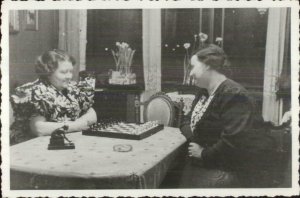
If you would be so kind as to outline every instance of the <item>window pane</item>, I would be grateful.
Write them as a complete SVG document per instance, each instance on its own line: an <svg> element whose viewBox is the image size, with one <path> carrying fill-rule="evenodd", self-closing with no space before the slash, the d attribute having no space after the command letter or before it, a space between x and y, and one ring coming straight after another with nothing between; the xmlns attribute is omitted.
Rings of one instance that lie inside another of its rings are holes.
<svg viewBox="0 0 300 198"><path fill-rule="evenodd" d="M183 79L183 63L185 52L183 45L185 43L192 43L194 38L194 34L199 34L200 18L199 14L201 9L162 9L162 83L182 83Z"/></svg>
<svg viewBox="0 0 300 198"><path fill-rule="evenodd" d="M133 71L137 76L137 82L139 83L143 82L143 75L142 52L142 10L141 9L129 10L88 10L87 15L87 43L86 56L87 70L91 71L95 71L97 73L107 73L111 69L115 70L115 63L110 49L116 49L116 42L125 42L129 44L132 48L136 50L133 60L132 67Z"/></svg>
<svg viewBox="0 0 300 198"><path fill-rule="evenodd" d="M262 90L263 85L264 73L265 47L266 43L267 21L268 16L267 12L261 15L256 8L251 8L247 9L225 9L224 39L224 49L229 57L231 62L231 66L233 70L233 79L243 84L247 87L258 87Z"/></svg>
<svg viewBox="0 0 300 198"><path fill-rule="evenodd" d="M232 78L247 87L255 87L262 90L264 75L264 68L265 50L268 15L267 10L264 13L260 12L255 8L225 9L223 15L223 9L219 8L213 9L209 8L203 9L166 9L162 10L162 83L181 83L183 79L183 61L185 52L182 46L185 42L193 43L193 35L197 34L201 31L209 36L208 42L215 43L216 37L224 37L224 49L228 56L231 63L232 71ZM222 36L222 24L224 28Z"/></svg>

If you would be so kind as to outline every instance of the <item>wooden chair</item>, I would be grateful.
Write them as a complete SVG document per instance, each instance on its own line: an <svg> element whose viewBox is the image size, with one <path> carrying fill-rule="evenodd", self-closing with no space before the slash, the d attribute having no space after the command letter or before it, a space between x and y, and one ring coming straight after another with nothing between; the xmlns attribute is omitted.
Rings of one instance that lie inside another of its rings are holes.
<svg viewBox="0 0 300 198"><path fill-rule="evenodd" d="M136 121L139 122L139 108L142 104L144 106L143 117L145 122L148 121L153 121L157 120L160 124L164 124L165 126L178 127L179 127L182 119L183 113L183 100L181 100L178 104L177 102L173 102L169 96L162 92L159 92L150 97L147 101L143 102L136 101Z"/></svg>

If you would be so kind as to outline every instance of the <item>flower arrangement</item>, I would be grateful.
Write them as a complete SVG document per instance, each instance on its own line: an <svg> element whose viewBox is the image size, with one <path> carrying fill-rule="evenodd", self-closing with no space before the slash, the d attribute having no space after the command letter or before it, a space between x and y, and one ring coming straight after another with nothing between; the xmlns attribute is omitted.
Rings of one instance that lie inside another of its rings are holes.
<svg viewBox="0 0 300 198"><path fill-rule="evenodd" d="M112 50L111 49L112 53L116 66L116 71L120 71L123 75L123 73L128 74L126 73L131 73L131 69L133 57L135 53L135 50L132 50L129 45L129 44L124 42L120 43L121 42L116 42L117 49L116 51Z"/></svg>
<svg viewBox="0 0 300 198"><path fill-rule="evenodd" d="M123 42L121 43L116 41L117 51L111 50L115 63L116 66L115 71L112 71L111 78L109 79L109 83L112 84L135 84L136 82L136 75L133 73L131 68L132 64L133 57L136 51L132 49L129 45L130 44Z"/></svg>
<svg viewBox="0 0 300 198"><path fill-rule="evenodd" d="M193 78L192 80L190 76L191 66L191 61L190 63L191 56L195 51L200 49L203 48L208 45L206 42L208 38L208 35L202 32L197 35L194 35L194 41L192 47L190 43L184 43L183 47L185 48L184 65L184 72L183 85L188 85L193 84ZM217 37L215 42L220 46L222 46L223 39L221 37Z"/></svg>

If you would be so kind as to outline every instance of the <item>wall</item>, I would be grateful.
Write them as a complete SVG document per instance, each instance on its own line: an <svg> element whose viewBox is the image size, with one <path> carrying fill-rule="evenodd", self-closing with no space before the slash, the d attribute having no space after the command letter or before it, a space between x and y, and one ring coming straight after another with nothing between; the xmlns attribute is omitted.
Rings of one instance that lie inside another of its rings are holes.
<svg viewBox="0 0 300 198"><path fill-rule="evenodd" d="M9 35L9 60L10 90L21 84L35 80L37 77L35 73L35 61L38 56L45 51L52 49L57 48L58 44L58 12L50 10L43 10L38 12L38 30L25 30L25 11L19 11L19 20L20 28L19 32L15 33Z"/></svg>

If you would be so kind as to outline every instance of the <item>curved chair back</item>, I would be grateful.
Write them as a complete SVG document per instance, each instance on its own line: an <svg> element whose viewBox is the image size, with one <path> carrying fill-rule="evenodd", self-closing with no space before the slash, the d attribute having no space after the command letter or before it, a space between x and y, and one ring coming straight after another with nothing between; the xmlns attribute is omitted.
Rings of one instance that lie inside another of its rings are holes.
<svg viewBox="0 0 300 198"><path fill-rule="evenodd" d="M166 95L163 93L159 93L150 97L148 101L145 103L144 114L144 120L147 121L152 121L156 120L160 123L158 124L163 124L166 126L173 126L175 115L175 111L174 104L170 98Z"/></svg>

